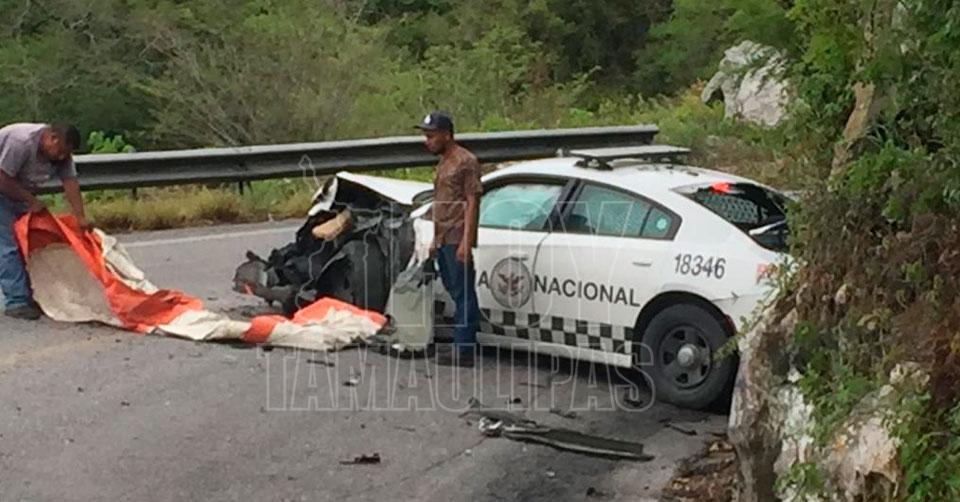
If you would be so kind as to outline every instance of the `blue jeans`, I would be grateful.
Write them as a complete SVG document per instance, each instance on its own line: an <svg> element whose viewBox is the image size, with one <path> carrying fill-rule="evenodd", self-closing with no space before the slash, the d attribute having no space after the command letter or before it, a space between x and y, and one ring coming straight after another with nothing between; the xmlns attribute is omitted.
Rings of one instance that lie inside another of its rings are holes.
<svg viewBox="0 0 960 502"><path fill-rule="evenodd" d="M456 307L454 332L453 336L455 345L462 355L472 355L476 345L476 334L479 317L479 311L475 287L475 271L472 263L466 265L458 261L456 257L457 245L443 245L437 251L437 267L444 286L453 299Z"/></svg>
<svg viewBox="0 0 960 502"><path fill-rule="evenodd" d="M14 234L13 226L17 219L26 212L26 205L0 195L0 289L3 293L5 308L10 309L28 305L32 296L29 280Z"/></svg>

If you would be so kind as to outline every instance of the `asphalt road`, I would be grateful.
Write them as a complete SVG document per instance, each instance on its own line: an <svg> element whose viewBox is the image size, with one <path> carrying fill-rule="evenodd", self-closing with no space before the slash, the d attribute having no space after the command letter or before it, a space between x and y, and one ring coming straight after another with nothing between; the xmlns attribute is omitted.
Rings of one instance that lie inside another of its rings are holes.
<svg viewBox="0 0 960 502"><path fill-rule="evenodd" d="M637 389L606 367L560 362L489 350L476 370L437 368L425 360L404 360L357 349L329 355L283 350L271 351L132 334L100 326L20 322L2 318L0 328L0 500L517 500L655 500L680 460L698 452L726 424L723 416L686 411L653 401L645 390L634 396L644 403L639 409L623 405L624 392ZM290 240L298 221L122 236L132 256L158 286L181 289L206 300L209 307L242 316L263 308L262 302L230 292L232 273L248 248L263 253ZM543 423L642 444L654 460L643 462L609 460L480 434L476 417L461 416L472 397L491 407L508 408ZM380 464L346 466L340 462L378 453ZM551 408L576 411L577 418L565 418L549 412Z"/></svg>

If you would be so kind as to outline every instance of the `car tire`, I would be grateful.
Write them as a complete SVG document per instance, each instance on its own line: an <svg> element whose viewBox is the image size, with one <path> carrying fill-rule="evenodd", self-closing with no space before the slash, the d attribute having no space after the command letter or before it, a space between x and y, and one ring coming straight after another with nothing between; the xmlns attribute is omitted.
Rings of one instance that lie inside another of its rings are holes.
<svg viewBox="0 0 960 502"><path fill-rule="evenodd" d="M647 374L654 388L655 397L685 408L703 410L725 401L732 388L738 364L734 355L717 359L716 354L729 339L729 333L718 319L702 307L692 304L678 304L666 308L655 315L646 328L642 339L647 351L646 358L641 354L640 360L649 363L641 367Z"/></svg>

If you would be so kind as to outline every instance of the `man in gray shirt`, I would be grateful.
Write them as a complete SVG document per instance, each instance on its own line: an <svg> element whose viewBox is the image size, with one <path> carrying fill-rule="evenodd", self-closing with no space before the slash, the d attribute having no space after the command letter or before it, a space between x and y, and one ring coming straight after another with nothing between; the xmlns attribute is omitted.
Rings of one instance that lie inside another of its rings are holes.
<svg viewBox="0 0 960 502"><path fill-rule="evenodd" d="M61 180L66 198L82 229L89 230L90 225L86 218L72 154L80 145L80 135L75 127L65 124L45 124L19 123L0 128L0 288L4 296L5 315L15 318L33 320L38 319L42 313L33 301L29 279L13 233L13 226L19 217L28 212L40 212L46 209L43 203L35 195L39 187L56 176Z"/></svg>

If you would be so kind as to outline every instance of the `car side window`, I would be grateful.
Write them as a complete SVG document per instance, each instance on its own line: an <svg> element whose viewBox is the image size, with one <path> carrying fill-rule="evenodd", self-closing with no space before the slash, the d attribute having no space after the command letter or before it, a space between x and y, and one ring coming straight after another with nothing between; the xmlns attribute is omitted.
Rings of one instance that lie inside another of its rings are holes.
<svg viewBox="0 0 960 502"><path fill-rule="evenodd" d="M650 212L645 222L641 236L645 238L658 239L663 239L668 237L674 226L674 217L659 208L654 207Z"/></svg>
<svg viewBox="0 0 960 502"><path fill-rule="evenodd" d="M564 218L564 229L569 232L594 234L598 235L639 237L651 207L649 203L641 199L622 192L593 185L585 185Z"/></svg>
<svg viewBox="0 0 960 502"><path fill-rule="evenodd" d="M516 230L544 230L548 219L563 191L563 185L543 182L517 182L488 189L481 198L479 221L479 225L483 227L505 228Z"/></svg>

